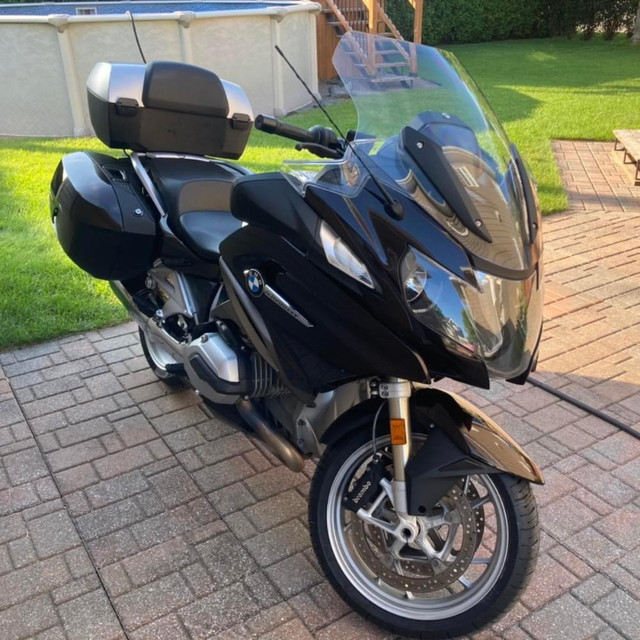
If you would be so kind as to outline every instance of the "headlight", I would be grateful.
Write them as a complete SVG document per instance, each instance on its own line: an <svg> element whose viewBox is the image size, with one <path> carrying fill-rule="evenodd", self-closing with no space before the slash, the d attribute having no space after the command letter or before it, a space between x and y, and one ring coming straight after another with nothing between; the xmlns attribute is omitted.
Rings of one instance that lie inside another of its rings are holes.
<svg viewBox="0 0 640 640"><path fill-rule="evenodd" d="M409 250L401 263L400 276L406 301L421 323L464 348L483 357L490 357L500 348L503 340L496 306L497 301L490 290L500 281L477 272L478 288L450 273L421 253L415 250Z"/></svg>
<svg viewBox="0 0 640 640"><path fill-rule="evenodd" d="M349 276L371 288L374 288L374 283L366 267L353 253L349 248L333 231L323 220L320 229L320 239L326 258L329 263Z"/></svg>
<svg viewBox="0 0 640 640"><path fill-rule="evenodd" d="M542 326L543 292L542 263L538 264L536 271L524 280L510 280L477 271L472 272L475 285L451 273L415 249L409 249L401 262L400 271L401 284L407 304L420 322L441 335L448 349L459 352L472 352L484 360L490 374L508 379L519 375L528 368L535 350Z"/></svg>

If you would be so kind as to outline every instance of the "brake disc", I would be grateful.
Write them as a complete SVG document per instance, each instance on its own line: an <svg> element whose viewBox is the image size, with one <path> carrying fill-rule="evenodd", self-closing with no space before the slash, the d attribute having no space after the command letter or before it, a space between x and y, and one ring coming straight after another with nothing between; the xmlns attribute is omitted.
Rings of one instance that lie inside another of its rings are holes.
<svg viewBox="0 0 640 640"><path fill-rule="evenodd" d="M484 506L480 506L473 510L475 515L477 541L476 539L476 550L480 545L484 534L485 524L485 517ZM480 498L479 494L473 483L469 481L469 485L466 492L466 496L471 504Z"/></svg>
<svg viewBox="0 0 640 640"><path fill-rule="evenodd" d="M416 546L405 545L398 557L393 557L388 549L395 539L374 525L368 524L356 518L351 522L350 531L355 549L370 570L381 581L396 589L418 593L426 593L440 590L458 580L468 568L475 553L478 530L474 511L467 496L463 496L460 487L456 486L441 500L457 518L455 528L448 524L449 530L447 537L453 535L459 544L446 561L433 561L425 556ZM427 535L426 531L420 534Z"/></svg>

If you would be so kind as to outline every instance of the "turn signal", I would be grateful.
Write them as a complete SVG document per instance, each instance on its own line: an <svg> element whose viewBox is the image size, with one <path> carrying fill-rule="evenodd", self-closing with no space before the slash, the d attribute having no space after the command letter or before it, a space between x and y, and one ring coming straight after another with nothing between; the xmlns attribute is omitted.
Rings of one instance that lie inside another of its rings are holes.
<svg viewBox="0 0 640 640"><path fill-rule="evenodd" d="M405 423L404 419L390 419L391 443L393 445L403 445L407 443L406 434Z"/></svg>

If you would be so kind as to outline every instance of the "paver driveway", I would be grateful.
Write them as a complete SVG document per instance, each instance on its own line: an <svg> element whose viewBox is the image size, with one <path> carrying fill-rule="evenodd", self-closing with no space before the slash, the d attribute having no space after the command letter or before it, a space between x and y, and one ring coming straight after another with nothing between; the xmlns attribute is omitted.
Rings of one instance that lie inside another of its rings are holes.
<svg viewBox="0 0 640 640"><path fill-rule="evenodd" d="M293 475L262 450L205 411L192 391L164 386L146 369L132 324L0 354L0 637L6 640L115 640L181 640L186 638L351 639L388 637L347 610L322 578L309 548L305 517L311 463L306 474ZM532 585L510 614L477 638L535 639L640 637L640 442L537 388L495 384L491 391L463 391L507 428L542 465L548 484L537 491L543 532L540 560ZM640 199L611 157L611 144L557 143L556 148L571 196L572 211L545 220L548 295L547 322L538 377L640 428Z"/></svg>

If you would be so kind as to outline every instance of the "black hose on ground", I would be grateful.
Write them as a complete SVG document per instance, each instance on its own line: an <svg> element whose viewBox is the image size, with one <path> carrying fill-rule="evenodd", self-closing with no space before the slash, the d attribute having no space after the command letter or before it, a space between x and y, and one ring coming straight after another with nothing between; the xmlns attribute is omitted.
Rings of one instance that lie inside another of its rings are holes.
<svg viewBox="0 0 640 640"><path fill-rule="evenodd" d="M579 400L549 385L530 376L527 381L533 385L569 403L625 432L640 440L640 432L618 420L612 416L594 408Z"/></svg>

